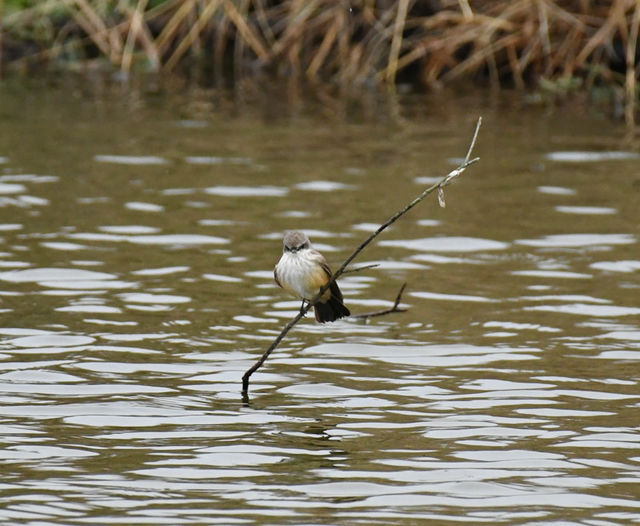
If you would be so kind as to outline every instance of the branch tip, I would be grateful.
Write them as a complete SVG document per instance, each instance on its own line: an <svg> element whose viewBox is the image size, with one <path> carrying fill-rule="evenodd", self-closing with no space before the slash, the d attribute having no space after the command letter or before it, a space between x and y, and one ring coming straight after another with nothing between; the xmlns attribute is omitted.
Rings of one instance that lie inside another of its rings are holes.
<svg viewBox="0 0 640 526"><path fill-rule="evenodd" d="M407 309L399 307L400 302L404 291L408 283L404 282L396 296L393 306L389 308L377 311L366 313L351 315L351 318L360 319L366 319L370 318L398 312L406 312Z"/></svg>

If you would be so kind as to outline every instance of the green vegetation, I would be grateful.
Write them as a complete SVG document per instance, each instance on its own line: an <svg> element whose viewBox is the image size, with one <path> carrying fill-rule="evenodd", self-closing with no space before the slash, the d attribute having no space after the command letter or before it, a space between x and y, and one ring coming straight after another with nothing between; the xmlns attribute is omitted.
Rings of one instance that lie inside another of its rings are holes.
<svg viewBox="0 0 640 526"><path fill-rule="evenodd" d="M5 70L41 65L72 66L101 64L128 74L134 69L168 72L196 69L210 80L267 72L276 76L296 76L356 85L395 84L400 81L436 88L458 82L481 81L493 87L538 87L542 78L546 86L578 85L587 90L600 85L618 87L626 100L627 112L634 112L639 59L638 30L640 23L640 3L634 0L593 1L511 0L494 1L444 0L430 2L405 0L156 0L3 0L3 66Z"/></svg>

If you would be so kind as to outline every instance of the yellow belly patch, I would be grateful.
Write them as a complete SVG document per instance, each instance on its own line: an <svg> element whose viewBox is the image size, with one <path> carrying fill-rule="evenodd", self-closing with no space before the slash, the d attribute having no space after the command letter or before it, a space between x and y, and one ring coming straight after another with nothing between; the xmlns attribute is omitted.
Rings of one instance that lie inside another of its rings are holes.
<svg viewBox="0 0 640 526"><path fill-rule="evenodd" d="M322 268L318 267L318 271L311 273L305 282L305 286L309 289L315 291L314 295L318 293L319 289L326 284L329 280L329 278ZM323 295L321 299L322 302L326 302L331 296L330 290L327 290Z"/></svg>

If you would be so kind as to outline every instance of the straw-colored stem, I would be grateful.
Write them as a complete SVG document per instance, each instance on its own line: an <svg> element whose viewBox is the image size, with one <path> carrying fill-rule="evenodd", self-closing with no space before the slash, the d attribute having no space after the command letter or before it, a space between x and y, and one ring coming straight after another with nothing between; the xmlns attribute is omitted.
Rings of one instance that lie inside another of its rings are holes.
<svg viewBox="0 0 640 526"><path fill-rule="evenodd" d="M234 4L231 0L223 0L224 6L226 13L240 34L258 57L264 61L268 61L269 53L261 40L248 24L238 11Z"/></svg>
<svg viewBox="0 0 640 526"><path fill-rule="evenodd" d="M115 61L111 47L106 38L107 29L102 22L97 16L90 16L93 12L83 0L64 0L67 6L76 22L89 36L102 53L110 58L113 64ZM80 8L80 12L75 9L76 1Z"/></svg>
<svg viewBox="0 0 640 526"><path fill-rule="evenodd" d="M135 43L138 40L143 40L143 31L142 27L143 23L143 19L142 15L149 0L139 0L135 10L130 16L130 24L128 33L124 48L121 64L121 71L128 74L130 70ZM152 51L148 49L148 55L155 58L157 64L157 55Z"/></svg>
<svg viewBox="0 0 640 526"><path fill-rule="evenodd" d="M219 6L221 0L209 0L204 9L193 25L188 33L182 40L166 63L164 68L170 72L177 64L180 59L190 48L195 40L206 25L211 17Z"/></svg>
<svg viewBox="0 0 640 526"><path fill-rule="evenodd" d="M402 36L406 21L409 4L409 0L399 0L397 8L397 12L394 27L387 69L385 76L388 83L394 83L398 68L398 59L402 43Z"/></svg>
<svg viewBox="0 0 640 526"><path fill-rule="evenodd" d="M583 64L595 49L611 41L613 34L621 16L624 16L626 0L614 0L613 5L605 21L590 39L586 42L577 58L578 64Z"/></svg>
<svg viewBox="0 0 640 526"><path fill-rule="evenodd" d="M3 0L0 0L0 80L2 77L2 67L3 45L3 33L2 29L3 25L3 15L4 9Z"/></svg>
<svg viewBox="0 0 640 526"><path fill-rule="evenodd" d="M160 53L164 52L169 43L180 30L183 22L189 14L195 7L194 0L185 0L164 26L157 38L155 44Z"/></svg>
<svg viewBox="0 0 640 526"><path fill-rule="evenodd" d="M311 62L307 70L307 75L312 78L316 77L318 71L325 61L330 50L334 43L335 43L339 28L339 24L335 20L330 25L328 30L325 35L319 48Z"/></svg>
<svg viewBox="0 0 640 526"><path fill-rule="evenodd" d="M625 89L626 93L625 110L625 121L627 126L632 130L635 126L635 119L637 103L637 77L636 60L637 54L638 34L640 22L640 2L636 0L626 51L626 70Z"/></svg>
<svg viewBox="0 0 640 526"><path fill-rule="evenodd" d="M638 0L560 2L556 0L499 0L492 2L456 0L434 3L434 12L424 15L417 0L358 0L198 0L117 0L42 0L3 16L4 45L8 33L34 42L39 49L31 53L26 45L22 56L5 60L5 68L31 61L52 60L66 50L93 55L93 46L122 72L129 73L137 53L144 54L151 67L171 72L188 54L209 57L199 51L210 50L216 82L223 80L231 65L236 73L247 75L257 70L244 67L255 56L259 65L270 64L278 74L338 80L341 87L371 82L395 84L400 72L411 66L413 81L438 86L467 79L478 72L488 73L491 84L497 88L508 74L519 88L541 77L551 80L561 77L582 76L585 90L599 80L624 90L627 122L637 108L637 74L633 73L638 58ZM611 49L619 50L621 43L627 63L627 75L613 72ZM61 24L53 23L53 15L62 12L69 18ZM193 61L194 67L204 67L204 62Z"/></svg>
<svg viewBox="0 0 640 526"><path fill-rule="evenodd" d="M467 20L471 20L472 19L474 15L472 10L469 4L468 0L458 0L458 3L465 19Z"/></svg>

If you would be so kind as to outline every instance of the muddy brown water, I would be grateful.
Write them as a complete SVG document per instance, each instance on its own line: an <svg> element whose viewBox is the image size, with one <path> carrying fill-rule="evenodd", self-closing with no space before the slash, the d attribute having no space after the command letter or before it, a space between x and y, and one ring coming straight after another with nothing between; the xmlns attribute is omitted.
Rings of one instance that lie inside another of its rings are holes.
<svg viewBox="0 0 640 526"><path fill-rule="evenodd" d="M627 524L640 522L640 388L640 157L636 147L623 145L624 129L593 111L486 103L474 98L401 101L393 111L325 104L297 106L231 101L207 95L171 96L109 93L91 96L66 89L20 89L4 88L0 102L0 316L0 521L4 524L375 524L462 523L485 524ZM252 380L250 404L241 403L240 378L299 308L271 280L284 229L303 229L335 267L381 222L454 167L466 151L478 114L485 118L475 153L482 158L445 192L446 209L432 196L387 231L356 262L379 267L340 279L346 303L356 313L388 307L403 282L408 284L402 303L409 311L361 322L350 320L320 326L309 316L292 331Z"/></svg>

